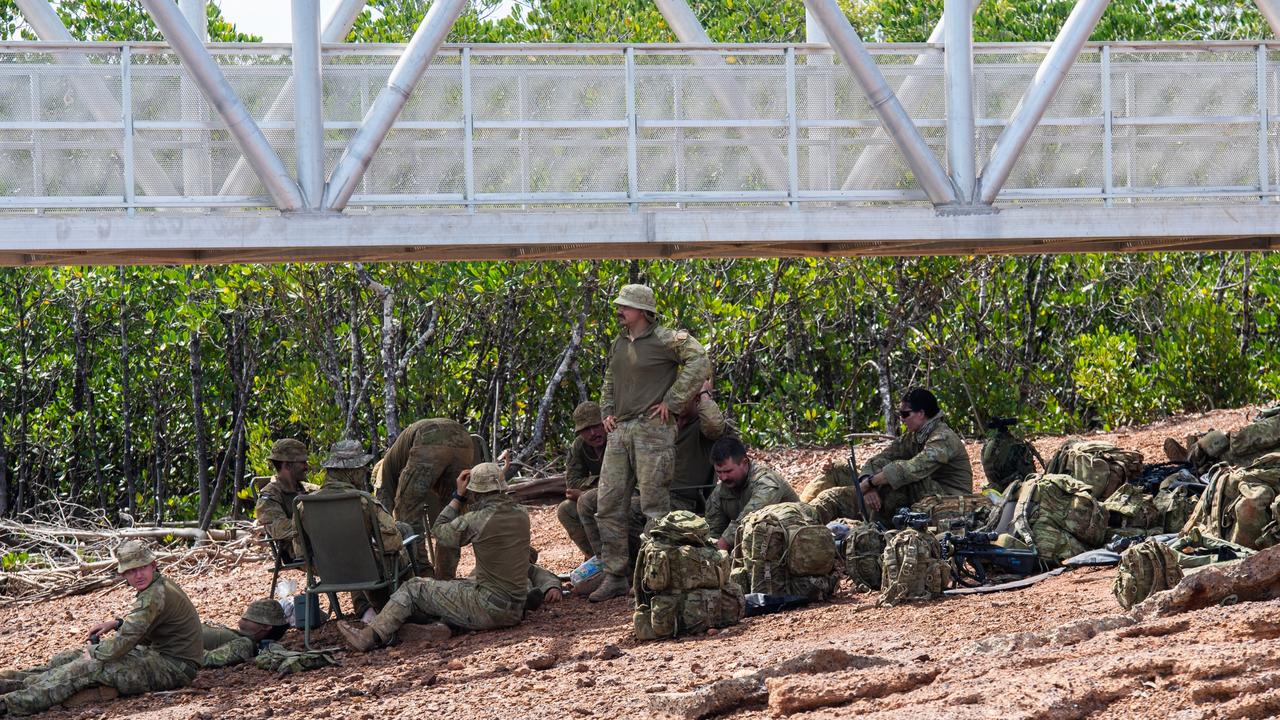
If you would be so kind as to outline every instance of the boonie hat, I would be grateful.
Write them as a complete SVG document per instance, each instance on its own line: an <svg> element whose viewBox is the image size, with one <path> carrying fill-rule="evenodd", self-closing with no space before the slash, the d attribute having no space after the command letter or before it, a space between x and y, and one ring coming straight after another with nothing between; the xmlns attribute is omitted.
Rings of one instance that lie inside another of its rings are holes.
<svg viewBox="0 0 1280 720"><path fill-rule="evenodd" d="M603 424L601 407L596 403L591 401L584 401L573 410L574 432L580 432L591 427Z"/></svg>
<svg viewBox="0 0 1280 720"><path fill-rule="evenodd" d="M332 447L329 455L322 464L323 468L346 469L363 468L373 460L374 455L364 452L363 446L356 440L344 439L335 443Z"/></svg>
<svg viewBox="0 0 1280 720"><path fill-rule="evenodd" d="M298 440L290 438L277 440L272 446L271 452L267 459L272 461L283 462L304 462L308 460L308 451L306 445Z"/></svg>
<svg viewBox="0 0 1280 720"><path fill-rule="evenodd" d="M280 605L277 601L269 598L262 598L252 601L241 616L241 618L269 626L287 625L287 621Z"/></svg>
<svg viewBox="0 0 1280 720"><path fill-rule="evenodd" d="M499 491L505 491L507 487L501 467L495 463L480 463L473 468L469 477L468 490L477 493L485 493Z"/></svg>
<svg viewBox="0 0 1280 720"><path fill-rule="evenodd" d="M155 562L155 556L145 544L138 540L129 540L118 546L115 552L117 564L117 572L122 574L126 571L145 566Z"/></svg>
<svg viewBox="0 0 1280 720"><path fill-rule="evenodd" d="M1211 430L1203 436L1197 441L1197 445L1207 454L1211 457L1216 458L1226 452L1230 444L1229 436L1225 433L1219 430Z"/></svg>
<svg viewBox="0 0 1280 720"><path fill-rule="evenodd" d="M657 313L655 297L652 289L646 285L638 284L627 284L620 289L618 297L614 300L614 304L625 306L653 313Z"/></svg>

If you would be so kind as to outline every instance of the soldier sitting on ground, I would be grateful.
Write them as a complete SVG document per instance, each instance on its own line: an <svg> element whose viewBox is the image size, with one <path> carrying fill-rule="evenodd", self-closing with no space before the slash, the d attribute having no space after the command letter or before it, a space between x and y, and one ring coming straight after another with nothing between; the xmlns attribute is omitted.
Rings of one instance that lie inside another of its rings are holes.
<svg viewBox="0 0 1280 720"><path fill-rule="evenodd" d="M293 519L296 497L316 488L305 483L308 470L308 450L305 444L295 439L286 438L275 441L268 457L275 472L269 483L260 490L255 508L256 523L265 530L268 539L275 541L291 540L295 538ZM288 542L278 542L277 547L285 563L301 557L296 545Z"/></svg>
<svg viewBox="0 0 1280 720"><path fill-rule="evenodd" d="M735 437L722 437L712 446L711 456L718 482L707 503L706 520L718 548L727 551L733 548L739 521L752 512L773 504L799 501L796 492L776 471L762 463L749 460L745 445Z"/></svg>
<svg viewBox="0 0 1280 720"><path fill-rule="evenodd" d="M598 403L587 401L579 404L573 412L574 429L577 436L571 446L566 460L565 499L557 508L557 517L571 539L580 550L585 560L599 554L598 531L594 544L585 529L582 515L589 514L593 516L596 506L597 486L604 449L607 439Z"/></svg>
<svg viewBox="0 0 1280 720"><path fill-rule="evenodd" d="M466 630L488 630L516 625L524 618L527 605L558 601L562 596L559 578L531 562L530 523L527 512L506 494L505 470L495 463L483 463L458 475L454 494L433 525L432 532L438 544L459 549L466 545L473 545L476 567L472 578L446 581L429 578L413 578L400 587L368 626L358 628L344 621L339 623L339 631L350 646L363 652L388 643L405 622L433 623L434 635L448 637L451 628Z"/></svg>
<svg viewBox="0 0 1280 720"><path fill-rule="evenodd" d="M142 542L132 540L121 544L116 553L118 571L137 593L133 606L124 617L100 622L89 630L89 644L76 651L75 657L58 656L50 666L34 675L22 678L22 687L0 696L0 714L26 715L44 711L83 691L102 688L101 698L177 689L189 685L197 674L203 655L201 622L195 608L179 586L158 572L154 556ZM114 636L99 641L99 637L114 631ZM5 676L12 681L17 674L10 672Z"/></svg>
<svg viewBox="0 0 1280 720"><path fill-rule="evenodd" d="M1240 467L1247 465L1255 459L1280 447L1280 407L1274 407L1260 412L1258 417L1248 425L1236 431L1226 432L1214 429L1202 434L1194 434L1187 437L1185 446L1172 437L1164 441L1164 450L1169 460L1176 462L1189 462L1195 474L1203 474L1219 461Z"/></svg>
<svg viewBox="0 0 1280 720"><path fill-rule="evenodd" d="M205 623L202 627L202 637L204 650L202 667L207 668L227 667L251 661L266 643L280 640L287 631L289 626L279 603L271 598L262 598L251 602L242 615L235 630L217 624Z"/></svg>

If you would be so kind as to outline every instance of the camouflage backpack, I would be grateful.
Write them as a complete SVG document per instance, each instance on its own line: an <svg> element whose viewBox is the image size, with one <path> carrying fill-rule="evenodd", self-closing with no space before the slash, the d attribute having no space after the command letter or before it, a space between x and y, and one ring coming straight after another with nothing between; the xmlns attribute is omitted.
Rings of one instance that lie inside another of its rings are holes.
<svg viewBox="0 0 1280 720"><path fill-rule="evenodd" d="M1155 496L1153 502L1157 509L1161 514L1162 521L1160 528L1167 533L1178 533L1184 528L1193 513L1198 500L1197 491L1187 485L1160 489Z"/></svg>
<svg viewBox="0 0 1280 720"><path fill-rule="evenodd" d="M1112 529L1163 529L1163 513L1157 508L1152 495L1144 493L1142 487L1126 482L1102 503L1102 507L1109 512L1108 526Z"/></svg>
<svg viewBox="0 0 1280 720"><path fill-rule="evenodd" d="M636 639L648 640L704 631L736 624L744 613L744 601L741 590L730 578L730 563L728 554L714 547L708 526L703 518L687 511L673 511L658 521L650 532L643 535L636 561L634 580L636 608L633 618Z"/></svg>
<svg viewBox="0 0 1280 720"><path fill-rule="evenodd" d="M881 594L876 604L890 606L903 602L928 599L940 596L947 587L950 579L950 569L947 563L941 559L942 551L937 539L928 533L908 528L886 534L886 545L882 558Z"/></svg>
<svg viewBox="0 0 1280 720"><path fill-rule="evenodd" d="M936 528L941 532L950 529L954 521L963 521L966 527L971 529L981 526L987 521L993 507L992 501L984 494L965 494L963 495L933 495L927 496L912 504L911 511L928 514L930 520L929 525Z"/></svg>
<svg viewBox="0 0 1280 720"><path fill-rule="evenodd" d="M1198 529L1204 537L1223 539L1252 549L1262 549L1275 544L1280 538L1277 523L1280 519L1280 452L1261 456L1246 468L1233 467L1224 463L1216 466L1210 471L1209 483L1198 501L1184 530Z"/></svg>
<svg viewBox="0 0 1280 720"><path fill-rule="evenodd" d="M1066 474L1087 485L1095 499L1107 498L1126 482L1136 481L1140 477L1143 466L1143 456L1140 452L1119 448L1112 443L1101 441L1090 441L1075 438L1065 441L1046 464L1045 474Z"/></svg>
<svg viewBox="0 0 1280 720"><path fill-rule="evenodd" d="M1006 427L991 433L982 446L981 455L981 464L989 486L1002 491L1010 484L1035 472L1035 463L1034 450L1030 443L1011 434Z"/></svg>
<svg viewBox="0 0 1280 720"><path fill-rule="evenodd" d="M817 512L807 504L800 502L787 502L764 507L747 515L739 524L734 548L731 578L744 592L799 596L814 600L823 600L831 596L838 585L837 550L831 531L818 520Z"/></svg>
<svg viewBox="0 0 1280 720"><path fill-rule="evenodd" d="M1183 576L1176 553L1164 544L1153 538L1129 547L1122 555L1113 587L1113 593L1122 607L1129 609L1156 593L1171 588L1179 583Z"/></svg>
<svg viewBox="0 0 1280 720"><path fill-rule="evenodd" d="M842 558L844 574L851 580L855 592L879 590L882 578L882 558L885 548L885 534L877 524L842 518L833 521L826 526L842 539L838 544L838 549Z"/></svg>
<svg viewBox="0 0 1280 720"><path fill-rule="evenodd" d="M1006 495L1006 501L1015 503L1012 513L1011 531L1014 536L1034 548L1041 559L1047 562L1057 563L1087 550L1101 547L1107 535L1107 512L1092 496L1090 486L1067 475L1046 473L1029 477L1011 487Z"/></svg>

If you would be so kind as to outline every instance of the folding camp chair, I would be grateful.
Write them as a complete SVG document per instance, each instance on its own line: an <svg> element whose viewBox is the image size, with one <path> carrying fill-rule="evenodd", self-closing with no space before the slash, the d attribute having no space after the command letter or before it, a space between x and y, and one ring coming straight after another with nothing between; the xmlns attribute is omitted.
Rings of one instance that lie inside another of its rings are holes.
<svg viewBox="0 0 1280 720"><path fill-rule="evenodd" d="M416 564L410 554L410 563L403 568L398 567L397 556L402 548L384 548L371 504L364 501L367 496L357 491L301 495L294 501L302 519L301 526L307 581L305 592L309 607L312 595L329 594L336 615L342 615L333 593L386 590L394 593L402 577L416 575ZM304 627L304 643L309 649L310 621ZM416 535L402 540L405 547L416 540ZM393 555L391 563L383 562L388 553Z"/></svg>

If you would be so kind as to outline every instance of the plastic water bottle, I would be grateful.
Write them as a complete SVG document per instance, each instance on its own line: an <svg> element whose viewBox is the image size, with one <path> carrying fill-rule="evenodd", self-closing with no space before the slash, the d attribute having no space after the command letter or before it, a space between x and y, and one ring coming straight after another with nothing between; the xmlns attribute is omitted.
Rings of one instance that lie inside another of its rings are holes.
<svg viewBox="0 0 1280 720"><path fill-rule="evenodd" d="M584 562L570 573L570 580L572 584L576 586L600 573L603 569L598 556L593 556Z"/></svg>

